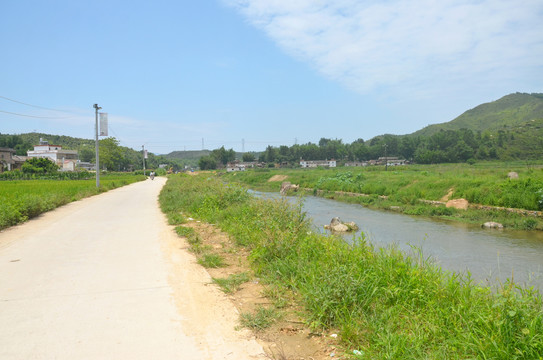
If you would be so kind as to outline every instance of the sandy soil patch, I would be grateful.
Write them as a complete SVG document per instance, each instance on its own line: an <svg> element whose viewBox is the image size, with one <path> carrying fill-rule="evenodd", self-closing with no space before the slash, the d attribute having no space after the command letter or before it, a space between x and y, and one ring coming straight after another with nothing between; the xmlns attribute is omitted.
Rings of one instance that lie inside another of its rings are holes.
<svg viewBox="0 0 543 360"><path fill-rule="evenodd" d="M445 202L446 202L450 199L453 194L454 190L452 187L451 189L449 189L447 194L440 199L440 201Z"/></svg>
<svg viewBox="0 0 543 360"><path fill-rule="evenodd" d="M286 175L275 175L268 179L268 182L277 182L286 180L289 177Z"/></svg>
<svg viewBox="0 0 543 360"><path fill-rule="evenodd" d="M292 301L291 295L283 294L287 299L282 307L277 310L280 315L278 320L269 328L262 330L253 330L254 334L271 359L291 360L290 359L322 360L331 358L331 353L337 352L335 339L326 334L316 334L311 332L300 316L303 310ZM213 225L192 221L184 225L194 228L202 240L204 245L214 253L219 254L225 261L227 266L220 268L207 268L208 272L212 278L226 278L233 274L248 273L250 280L242 284L238 290L226 295L231 301L240 315L246 313L254 314L260 307L274 307L275 300L264 295L273 291L267 290L267 285L262 283L260 279L254 276L249 265L248 250L236 246L231 239Z"/></svg>

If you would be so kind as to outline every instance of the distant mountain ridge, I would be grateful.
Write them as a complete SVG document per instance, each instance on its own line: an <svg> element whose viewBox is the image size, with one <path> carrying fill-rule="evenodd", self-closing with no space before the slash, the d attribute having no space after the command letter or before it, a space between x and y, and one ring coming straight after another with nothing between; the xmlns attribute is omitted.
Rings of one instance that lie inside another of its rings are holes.
<svg viewBox="0 0 543 360"><path fill-rule="evenodd" d="M515 128L533 120L543 119L543 93L516 93L507 95L495 101L479 105L474 108L467 111L451 121L444 123L430 125L409 135L412 136L430 136L442 130L459 130L463 128L475 131L495 131Z"/></svg>
<svg viewBox="0 0 543 360"><path fill-rule="evenodd" d="M543 158L543 93L534 93L530 94L517 92L503 97L497 100L479 105L465 112L453 120L445 123L430 125L411 134L403 135L384 134L363 142L358 140L350 144L345 144L340 140L322 138L318 145L310 143L288 147L275 148L269 145L264 153L252 152L254 157L269 162L289 162L296 165L300 158L315 160L323 158L333 158L363 161L384 156L385 143L389 156L397 156L420 163L430 163L487 160L508 160L539 159ZM82 161L90 161L94 156L94 140L74 138L67 136L37 133L29 133L17 135L0 134L0 147L13 147L19 155L23 155L43 138L51 144L62 145L65 149L78 150ZM169 163L176 164L180 167L196 167L202 157L209 156L212 150L191 150L187 151L176 151L163 155L150 154L149 163ZM122 161L133 163L136 169L141 161L141 151L119 146L123 154ZM235 153L236 159L242 159L242 153Z"/></svg>

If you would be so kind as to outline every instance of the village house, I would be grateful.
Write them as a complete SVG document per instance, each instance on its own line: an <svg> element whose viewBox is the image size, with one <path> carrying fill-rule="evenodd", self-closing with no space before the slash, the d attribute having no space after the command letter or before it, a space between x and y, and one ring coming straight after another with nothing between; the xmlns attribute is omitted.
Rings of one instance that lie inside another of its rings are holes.
<svg viewBox="0 0 543 360"><path fill-rule="evenodd" d="M92 163L88 162L83 162L78 160L77 164L77 168L80 170L92 171L96 171L95 170L96 165Z"/></svg>
<svg viewBox="0 0 543 360"><path fill-rule="evenodd" d="M51 145L46 141L40 139L40 145L34 145L34 151L29 150L27 153L28 157L48 158L49 159L59 166L60 170L65 171L75 171L78 157L78 152L75 150L63 150L60 145Z"/></svg>
<svg viewBox="0 0 543 360"><path fill-rule="evenodd" d="M245 166L240 163L228 163L226 167L226 171L228 172L241 171L245 171Z"/></svg>
<svg viewBox="0 0 543 360"><path fill-rule="evenodd" d="M368 166L368 162L362 162L355 161L351 162L345 162L345 166L348 167L363 167Z"/></svg>
<svg viewBox="0 0 543 360"><path fill-rule="evenodd" d="M244 171L248 168L263 167L263 165L262 164L255 161L251 162L243 162L235 161L233 162L229 162L226 167L227 172L240 171Z"/></svg>
<svg viewBox="0 0 543 360"><path fill-rule="evenodd" d="M0 148L0 172L9 171L11 171L13 167L14 163L13 157L15 152L15 150L10 148Z"/></svg>
<svg viewBox="0 0 543 360"><path fill-rule="evenodd" d="M12 170L22 170L22 165L30 158L27 156L13 155L13 159L14 163L12 167Z"/></svg>
<svg viewBox="0 0 543 360"><path fill-rule="evenodd" d="M6 171L21 170L23 163L29 158L24 156L15 155L15 150L10 148L0 148L0 173Z"/></svg>
<svg viewBox="0 0 543 360"><path fill-rule="evenodd" d="M404 165L406 164L406 160L404 159L400 159L397 157L380 157L377 161L378 164L385 164L389 166L395 166Z"/></svg>
<svg viewBox="0 0 543 360"><path fill-rule="evenodd" d="M299 165L303 168L315 168L320 166L325 167L336 167L336 160L319 160L311 161L301 160Z"/></svg>

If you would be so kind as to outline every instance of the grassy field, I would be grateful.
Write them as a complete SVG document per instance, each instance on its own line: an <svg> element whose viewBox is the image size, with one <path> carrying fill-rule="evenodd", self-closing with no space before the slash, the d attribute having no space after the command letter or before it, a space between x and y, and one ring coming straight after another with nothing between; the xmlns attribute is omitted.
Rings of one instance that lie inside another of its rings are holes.
<svg viewBox="0 0 543 360"><path fill-rule="evenodd" d="M476 223L495 221L502 223L507 227L527 230L534 229L543 230L543 218L535 216L525 216L500 210L461 210L426 204L419 200L439 201L448 196L448 200L463 198L474 204L537 211L543 209L543 169L534 165L515 163L483 163L475 165L457 164L390 167L387 172L383 167L319 169L260 169L241 172L223 174L224 180L242 183L255 189L267 191L279 191L282 181L268 182L275 175L287 175L286 180L303 188L313 189L310 193L382 209L392 209L411 215L436 216L461 221ZM510 180L507 175L511 171L519 173L519 179ZM337 193L346 192L368 195L354 197Z"/></svg>
<svg viewBox="0 0 543 360"><path fill-rule="evenodd" d="M336 331L350 358L358 359L541 359L543 355L543 302L538 292L520 288L511 282L506 282L501 289L494 290L474 285L470 279L446 272L421 257L407 257L396 249L377 249L361 238L350 244L335 238L313 233L301 209L284 202L252 198L243 187L223 182L206 174L201 176L172 176L160 195L161 206L173 223L183 222L183 216L190 216L218 226L232 237L239 246L250 250L250 257L255 274L271 288L290 292L305 309L305 321L316 331ZM280 317L281 307L265 309ZM190 234L193 243L197 242L197 234Z"/></svg>
<svg viewBox="0 0 543 360"><path fill-rule="evenodd" d="M112 175L102 176L100 182L101 188L97 189L95 180L32 180L0 181L0 230L23 222L42 213L68 203L74 201L135 182L145 179L143 176L137 176L130 174L125 175Z"/></svg>

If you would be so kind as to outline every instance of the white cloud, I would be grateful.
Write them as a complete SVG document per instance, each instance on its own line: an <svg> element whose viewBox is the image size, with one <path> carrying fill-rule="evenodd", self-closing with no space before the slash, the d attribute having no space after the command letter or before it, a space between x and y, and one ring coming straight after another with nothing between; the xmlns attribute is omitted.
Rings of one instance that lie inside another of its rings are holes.
<svg viewBox="0 0 543 360"><path fill-rule="evenodd" d="M526 83L535 84L542 79L541 62L543 55L543 3L539 0L524 0L516 3L506 0L430 0L415 1L400 0L378 1L340 0L223 0L241 12L251 24L262 30L286 52L310 65L325 76L362 93L385 87L399 88L411 92L431 92L444 87L460 87L475 83L493 88L496 84L522 87Z"/></svg>

